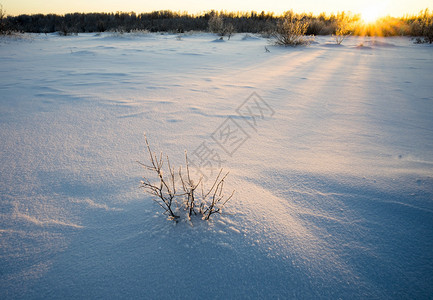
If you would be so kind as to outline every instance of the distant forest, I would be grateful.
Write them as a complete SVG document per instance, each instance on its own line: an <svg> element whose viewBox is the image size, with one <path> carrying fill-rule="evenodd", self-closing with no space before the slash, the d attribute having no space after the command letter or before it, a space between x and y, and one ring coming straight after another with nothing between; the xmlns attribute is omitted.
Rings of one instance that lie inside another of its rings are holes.
<svg viewBox="0 0 433 300"><path fill-rule="evenodd" d="M129 32L137 30L144 30L152 32L164 32L181 33L189 31L209 31L209 21L214 17L219 17L236 32L271 34L282 20L289 14L308 23L306 35L324 35L335 34L339 25L343 21L351 25L351 33L357 35L369 35L392 36L400 35L411 36L424 36L426 30L432 30L433 18L431 13L426 9L417 15L398 18L388 17L380 19L374 24L367 25L359 21L361 16L348 13L330 14L323 13L319 15L307 14L294 14L291 10L282 15L276 15L271 12L225 12L211 11L198 15L168 11L159 11L137 14L133 12L99 13L72 13L63 15L49 14L42 14L11 16L5 16L4 11L0 11L0 32L16 32L47 33L58 32L65 35L74 33L111 31L124 32Z"/></svg>

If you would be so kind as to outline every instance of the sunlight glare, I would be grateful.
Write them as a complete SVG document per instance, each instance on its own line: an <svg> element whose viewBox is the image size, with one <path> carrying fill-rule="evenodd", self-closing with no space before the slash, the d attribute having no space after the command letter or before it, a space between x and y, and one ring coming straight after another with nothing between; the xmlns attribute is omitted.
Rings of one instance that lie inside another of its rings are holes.
<svg viewBox="0 0 433 300"><path fill-rule="evenodd" d="M380 16L379 8L371 6L364 9L361 14L362 20L366 23L374 23Z"/></svg>

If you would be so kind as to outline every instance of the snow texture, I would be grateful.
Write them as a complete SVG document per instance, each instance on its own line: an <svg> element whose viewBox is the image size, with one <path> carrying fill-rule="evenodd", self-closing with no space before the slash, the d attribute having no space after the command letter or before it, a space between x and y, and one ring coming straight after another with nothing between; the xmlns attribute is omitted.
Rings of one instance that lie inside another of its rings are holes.
<svg viewBox="0 0 433 300"><path fill-rule="evenodd" d="M340 46L330 46L332 37L322 37L309 47L276 47L257 35L235 35L229 41L215 43L216 35L196 33L178 37L168 34L116 35L106 33L62 37L55 35L30 35L23 39L0 38L0 290L2 299L193 298L236 298L429 299L433 293L433 48L427 45L414 45L409 38L366 38L350 37ZM208 222L200 220L172 222L139 186L143 171L136 161L146 161L144 131L156 152L163 150L177 167L183 162L183 151L187 149L192 159L206 145L220 160L213 165L221 164L228 172L227 189L237 189L234 197L227 205L222 216L217 215ZM223 140L219 130L228 125L237 127L241 140Z"/></svg>

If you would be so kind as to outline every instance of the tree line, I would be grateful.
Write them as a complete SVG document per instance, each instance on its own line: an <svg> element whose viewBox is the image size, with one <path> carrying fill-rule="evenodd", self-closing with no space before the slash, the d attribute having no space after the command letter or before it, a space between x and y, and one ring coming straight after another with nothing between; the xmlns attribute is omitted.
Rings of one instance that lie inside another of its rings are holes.
<svg viewBox="0 0 433 300"><path fill-rule="evenodd" d="M296 14L291 10L279 16L271 12L242 12L210 11L197 15L166 10L137 14L133 12L98 13L71 13L63 15L51 14L39 14L11 16L6 16L4 10L0 6L0 32L18 32L47 33L58 32L63 34L112 31L129 32L135 30L144 30L152 32L174 32L181 33L189 31L209 31L209 21L216 17L220 18L236 32L242 32L269 34L275 31L279 23L283 22L289 16L302 20L307 24L306 35L323 35L336 34L343 20L351 29L351 33L357 35L368 35L391 36L401 35L410 36L426 36L433 31L433 14L427 9L422 11L417 15L401 17L402 18L387 17L380 19L374 24L366 25L360 21L360 15L348 13L329 14L323 13L316 16L310 13Z"/></svg>

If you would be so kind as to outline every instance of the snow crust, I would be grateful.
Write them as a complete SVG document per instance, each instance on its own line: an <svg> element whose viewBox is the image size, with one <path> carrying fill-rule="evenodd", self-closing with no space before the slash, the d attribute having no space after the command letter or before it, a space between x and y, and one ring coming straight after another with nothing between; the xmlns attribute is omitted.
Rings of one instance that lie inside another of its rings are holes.
<svg viewBox="0 0 433 300"><path fill-rule="evenodd" d="M253 35L235 35L228 41L216 43L215 35L200 33L178 36L168 34L116 35L106 33L63 37L55 35L28 35L26 39L0 38L0 289L2 299L67 298L286 298L428 299L433 292L433 47L415 44L407 38L348 38L339 46L331 46L332 37L321 37L310 47L286 48L269 45L268 39ZM177 166L183 162L183 150L193 153L203 142L217 152L225 169L230 172L226 188L237 190L221 216L215 216L211 221L169 222L148 195L138 188L143 171L135 161L146 161L144 131L156 151L163 150ZM229 156L212 137L228 117L241 127L249 138ZM262 116L257 110L255 119L241 117L239 107L254 93L269 106Z"/></svg>

